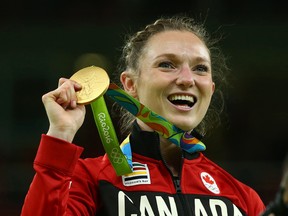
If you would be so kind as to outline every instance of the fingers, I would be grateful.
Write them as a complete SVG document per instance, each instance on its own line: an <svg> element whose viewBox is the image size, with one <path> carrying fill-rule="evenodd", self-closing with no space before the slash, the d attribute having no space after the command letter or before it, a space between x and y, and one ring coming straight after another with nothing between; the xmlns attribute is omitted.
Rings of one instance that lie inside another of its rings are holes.
<svg viewBox="0 0 288 216"><path fill-rule="evenodd" d="M58 83L58 87L60 87L63 83L68 82L74 83L73 84L76 91L82 90L80 89L82 88L81 84L76 82L76 81L65 78L64 79L63 77L59 79Z"/></svg>
<svg viewBox="0 0 288 216"><path fill-rule="evenodd" d="M58 87L60 87L64 82L69 80L69 79L61 77L58 81Z"/></svg>
<svg viewBox="0 0 288 216"><path fill-rule="evenodd" d="M77 105L77 102L76 91L79 90L79 84L78 84L74 81L68 79L62 78L59 79L59 84L61 84L58 88L56 93L57 95L56 102L60 105L65 109L70 108L74 109Z"/></svg>
<svg viewBox="0 0 288 216"><path fill-rule="evenodd" d="M60 105L65 109L70 108L68 107L75 108L77 99L76 96L74 88L71 87L71 86L63 84L59 89L57 93L57 95L56 102Z"/></svg>
<svg viewBox="0 0 288 216"><path fill-rule="evenodd" d="M77 99L76 92L80 90L81 90L81 85L75 81L64 78L60 78L58 84L58 88L55 90L43 95L42 100L44 104L49 101L54 101L58 104L64 108L62 109L67 109L72 108L70 109L76 108L77 104Z"/></svg>

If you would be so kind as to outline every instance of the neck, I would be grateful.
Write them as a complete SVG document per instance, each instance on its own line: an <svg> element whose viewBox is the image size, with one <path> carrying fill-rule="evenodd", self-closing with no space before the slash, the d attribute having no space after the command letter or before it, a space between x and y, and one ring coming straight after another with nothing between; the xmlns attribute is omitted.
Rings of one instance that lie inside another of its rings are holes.
<svg viewBox="0 0 288 216"><path fill-rule="evenodd" d="M151 131L149 132L155 131L146 124L142 121L137 118L137 123L141 129L141 130L146 131Z"/></svg>
<svg viewBox="0 0 288 216"><path fill-rule="evenodd" d="M163 158L163 159L171 172L172 172L173 176L178 176L178 175L180 171L181 164L182 152L181 148L171 142L167 139L164 138L160 136L160 151ZM154 131L153 129L148 126L143 122L141 120L137 119L137 122L141 130L148 131Z"/></svg>
<svg viewBox="0 0 288 216"><path fill-rule="evenodd" d="M172 143L166 139L161 137L160 138L160 151L163 158L163 159L170 170L172 172L173 176L178 176L180 172L181 166L182 152L181 148Z"/></svg>

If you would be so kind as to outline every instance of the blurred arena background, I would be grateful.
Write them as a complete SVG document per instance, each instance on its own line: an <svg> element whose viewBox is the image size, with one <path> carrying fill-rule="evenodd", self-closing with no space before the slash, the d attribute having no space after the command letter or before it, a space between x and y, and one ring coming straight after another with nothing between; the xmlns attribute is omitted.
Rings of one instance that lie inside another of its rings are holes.
<svg viewBox="0 0 288 216"><path fill-rule="evenodd" d="M34 174L32 165L41 134L48 130L48 122L41 100L42 94L56 87L59 77L69 77L80 68L94 64L103 67L111 75L115 70L121 47L126 34L139 28L158 17L180 13L185 13L205 21L207 27L210 32L224 32L224 37L220 45L228 58L228 63L232 72L226 107L227 116L222 125L209 136L204 139L207 147L206 154L239 179L254 188L260 195L266 204L273 199L280 182L282 169L282 162L287 151L288 140L287 136L288 108L287 94L288 80L288 23L287 6L278 1L267 0L257 1L200 0L180 0L176 1L150 0L127 0L95 1L89 0L77 1L73 0L67 1L46 0L42 1L30 0L3 0L0 5L0 71L1 77L0 166L0 216L19 216L24 198ZM74 142L86 148L83 157L94 157L104 152L102 148L89 106L87 106L87 117ZM114 124L117 130L117 117L113 117ZM110 107L110 101L106 101Z"/></svg>

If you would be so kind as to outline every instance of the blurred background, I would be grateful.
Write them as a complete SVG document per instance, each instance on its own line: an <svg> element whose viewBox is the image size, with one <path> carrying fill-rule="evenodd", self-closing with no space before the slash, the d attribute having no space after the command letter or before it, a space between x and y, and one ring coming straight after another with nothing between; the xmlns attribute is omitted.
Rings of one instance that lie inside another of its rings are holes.
<svg viewBox="0 0 288 216"><path fill-rule="evenodd" d="M279 185L282 173L282 162L287 151L288 113L287 89L288 85L288 23L287 6L278 1L266 0L256 1L200 0L181 0L175 1L151 0L117 0L95 1L87 0L77 1L73 0L67 1L46 0L42 1L30 0L3 0L0 9L0 72L1 76L0 167L0 216L10 216L19 215L24 198L34 174L32 166L42 132L46 133L49 124L41 100L43 94L57 87L58 79L62 77L69 77L79 69L93 64L103 67L110 74L115 71L122 44L126 34L137 30L162 15L171 15L179 13L185 13L205 21L207 27L210 32L223 32L224 36L221 47L228 58L228 63L231 70L231 78L226 107L227 115L222 124L209 136L204 138L207 148L206 155L219 164L240 180L254 188L260 195L266 204L273 199ZM82 157L93 157L104 153L89 106L87 106L87 117L74 142L86 148ZM117 131L117 117L112 118ZM112 104L107 100L108 107Z"/></svg>

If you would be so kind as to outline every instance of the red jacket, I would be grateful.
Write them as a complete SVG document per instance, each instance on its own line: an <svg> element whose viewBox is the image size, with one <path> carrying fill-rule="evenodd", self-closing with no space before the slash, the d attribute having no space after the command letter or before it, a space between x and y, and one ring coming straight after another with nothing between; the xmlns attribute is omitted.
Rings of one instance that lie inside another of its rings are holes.
<svg viewBox="0 0 288 216"><path fill-rule="evenodd" d="M34 163L35 175L25 199L21 216L52 216L73 215L86 216L96 215L131 216L150 215L172 216L183 215L187 216L198 215L240 216L241 215L258 216L265 208L264 204L254 190L237 180L217 165L205 157L203 153L190 154L183 151L183 156L181 173L179 178L173 177L162 160L159 149L159 136L155 133L140 131L134 127L130 140L133 153L133 162L134 172L128 176L117 176L106 155L95 158L79 159L83 148L43 134Z"/></svg>

